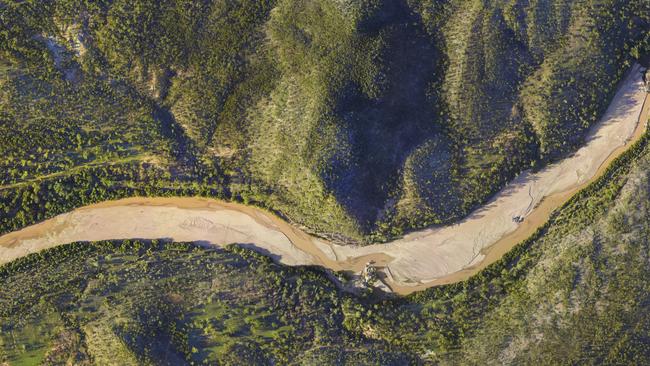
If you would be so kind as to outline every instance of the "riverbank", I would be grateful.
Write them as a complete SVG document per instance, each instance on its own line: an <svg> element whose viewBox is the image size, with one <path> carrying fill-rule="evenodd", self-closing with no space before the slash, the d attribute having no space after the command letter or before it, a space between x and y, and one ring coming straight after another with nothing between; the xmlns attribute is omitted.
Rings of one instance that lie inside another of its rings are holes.
<svg viewBox="0 0 650 366"><path fill-rule="evenodd" d="M647 120L650 103L642 88L640 69L637 64L623 82L602 119L588 132L585 145L573 155L538 172L524 172L499 193L486 205L455 225L422 230L390 243L365 246L340 246L311 236L264 210L239 204L195 197L148 198L136 197L87 206L0 237L0 264L33 252L69 242L135 238L149 239L166 238L178 241L194 241L211 245L225 245L235 242L269 255L279 262L290 265L319 265L335 270L361 271L368 261L373 261L385 274L387 283L396 293L407 294L427 287L460 281L467 278L498 259L516 244L529 236L549 218L550 214L578 191L599 177L610 163L643 135L646 124L637 122ZM515 222L512 217L521 216L524 222Z"/></svg>

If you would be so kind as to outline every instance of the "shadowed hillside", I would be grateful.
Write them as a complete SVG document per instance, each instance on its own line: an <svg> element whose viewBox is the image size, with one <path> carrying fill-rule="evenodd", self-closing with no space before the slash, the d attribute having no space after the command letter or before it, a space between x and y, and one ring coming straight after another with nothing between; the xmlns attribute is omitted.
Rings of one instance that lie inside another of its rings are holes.
<svg viewBox="0 0 650 366"><path fill-rule="evenodd" d="M4 145L6 194L23 199L9 204L15 216L24 206L48 216L61 210L45 208L21 190L40 191L55 184L50 173L64 176L108 165L124 167L118 186L134 187L126 178L153 169L166 181L148 193L210 191L222 196L266 206L317 232L345 241L383 240L416 228L455 221L488 199L520 171L558 159L577 149L587 128L600 117L624 72L648 45L649 4L642 0L499 0L410 0L388 1L282 0L214 2L210 1L51 1L39 2L10 1L0 5L2 98L1 126L12 141ZM57 136L58 145L32 152L22 147L28 139L42 140L48 132ZM93 148L84 147L85 136L93 133Z"/></svg>

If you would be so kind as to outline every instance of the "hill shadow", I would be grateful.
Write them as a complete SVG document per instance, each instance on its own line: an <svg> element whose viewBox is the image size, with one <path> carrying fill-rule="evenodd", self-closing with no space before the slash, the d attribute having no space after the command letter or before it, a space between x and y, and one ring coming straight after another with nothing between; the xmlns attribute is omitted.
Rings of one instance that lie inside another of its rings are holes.
<svg viewBox="0 0 650 366"><path fill-rule="evenodd" d="M364 94L359 85L350 81L338 97L335 112L341 119L352 143L353 157L351 162L333 161L329 162L334 174L322 177L327 187L354 218L366 228L373 223L395 187L405 160L417 146L441 133L436 97L430 93L431 84L436 78L440 55L433 40L427 35L419 18L413 14L405 1L386 2L371 16L358 24L358 32L367 37L383 37L386 42L378 61L382 63L382 80L378 81L381 91L379 97L371 98Z"/></svg>

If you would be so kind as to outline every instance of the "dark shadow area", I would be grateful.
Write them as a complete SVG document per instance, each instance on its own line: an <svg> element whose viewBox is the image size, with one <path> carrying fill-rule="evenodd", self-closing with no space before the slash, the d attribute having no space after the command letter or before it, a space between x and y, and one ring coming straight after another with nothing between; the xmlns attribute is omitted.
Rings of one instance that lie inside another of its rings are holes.
<svg viewBox="0 0 650 366"><path fill-rule="evenodd" d="M195 173L198 165L198 160L196 156L196 151L194 144L174 118L170 111L155 104L153 107L153 118L160 123L162 134L171 141L171 151L172 155L178 164L173 170L174 175L182 175Z"/></svg>
<svg viewBox="0 0 650 366"><path fill-rule="evenodd" d="M345 122L345 130L350 132L353 149L353 157L351 164L335 161L331 163L334 172L331 177L323 177L327 185L352 216L366 227L373 223L395 186L403 163L413 149L423 142L441 133L441 125L439 121L436 98L429 92L436 77L440 55L432 39L426 35L419 18L412 13L404 1L386 3L372 16L359 24L359 30L364 36L381 37L386 41L379 59L382 70L382 80L377 81L382 91L377 98L368 98L355 83L351 82L342 91L338 98L335 113Z"/></svg>

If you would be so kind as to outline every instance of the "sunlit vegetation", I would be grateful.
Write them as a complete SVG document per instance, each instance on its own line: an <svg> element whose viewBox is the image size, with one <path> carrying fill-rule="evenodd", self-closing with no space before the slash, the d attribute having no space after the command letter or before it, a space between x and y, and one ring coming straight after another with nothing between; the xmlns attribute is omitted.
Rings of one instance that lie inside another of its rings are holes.
<svg viewBox="0 0 650 366"><path fill-rule="evenodd" d="M579 145L586 129L598 119L630 64L650 52L650 8L645 0L551 0L547 1L405 0L126 1L49 0L0 2L0 234L12 231L83 205L137 195L163 196L204 195L266 206L315 231L343 241L384 240L415 228L456 220L487 199L518 172L565 156ZM52 364L418 364L650 364L648 302L649 285L648 246L650 209L648 136L644 137L597 181L572 199L530 238L470 280L396 299L343 294L319 269L283 267L258 254L240 248L204 249L190 244L134 241L69 244L22 258L0 268L0 362L15 365Z"/></svg>
<svg viewBox="0 0 650 366"><path fill-rule="evenodd" d="M158 126L145 107L128 93L99 82L85 82L75 87L64 81L56 79L44 80L35 75L29 75L24 70L14 69L5 73L1 90L3 106L0 127L3 143L0 147L0 168L3 173L0 177L0 186L5 187L67 173L76 168L118 163L129 160L154 160L154 156L165 156L167 143L163 143Z"/></svg>
<svg viewBox="0 0 650 366"><path fill-rule="evenodd" d="M569 1L381 1L280 0L211 2L212 1L3 1L0 11L0 233L8 232L90 203L138 195L164 196L201 195L264 205L319 232L344 241L383 240L414 228L456 220L487 199L519 171L563 157L580 143L585 130L597 120L631 61L648 57L650 9L643 0ZM642 140L615 162L600 179L573 198L530 238L468 281L396 299L344 294L319 269L282 267L262 256L240 248L207 249L184 243L130 241L69 244L28 256L0 267L0 363L19 364L357 364L649 364L648 247L650 209L648 136Z"/></svg>
<svg viewBox="0 0 650 366"><path fill-rule="evenodd" d="M184 243L127 241L70 244L33 254L0 267L0 327L0 361L12 364L62 363L87 364L120 360L120 364L338 364L531 364L646 364L650 359L647 336L650 325L647 302L649 289L648 244L650 208L650 155L647 135L607 169L603 177L578 194L552 216L550 221L499 261L465 282L431 289L398 299L383 299L368 295L361 297L341 292L321 270L280 266L263 256L235 246L225 249L207 249Z"/></svg>
<svg viewBox="0 0 650 366"><path fill-rule="evenodd" d="M419 0L387 1L274 0L256 1L120 1L51 0L47 1L8 1L0 5L0 187L5 231L63 211L44 207L46 200L33 201L34 189L74 181L74 193L80 196L104 173L103 189L114 192L75 200L79 203L136 194L161 194L161 187L183 186L186 195L217 191L220 197L268 207L316 232L347 242L382 241L425 226L457 220L485 201L519 172L563 157L579 145L587 128L599 118L628 67L648 50L649 13L646 0L541 1ZM157 176L153 185L131 180L141 176ZM105 172L120 170L120 175L107 177Z"/></svg>
<svg viewBox="0 0 650 366"><path fill-rule="evenodd" d="M576 195L530 238L518 245L497 262L465 282L426 290L400 300L380 303L381 315L357 318L354 324L359 329L371 327L392 343L419 350L420 354L429 354L431 360L443 364L484 364L492 362L511 364L546 364L585 363L601 364L644 363L650 358L647 348L641 344L650 325L646 316L647 280L650 275L650 269L647 265L647 235L650 194L647 187L650 158L647 136L613 164L603 177Z"/></svg>
<svg viewBox="0 0 650 366"><path fill-rule="evenodd" d="M205 250L189 244L127 241L121 242L74 243L18 260L0 269L3 288L0 295L0 361L12 364L67 363L80 364L224 364L231 365L286 364L290 362L332 362L400 364L413 362L413 356L394 350L385 342L358 336L349 332L342 326L345 305L335 286L319 273L312 270L284 268L274 264L267 258L236 247L225 250Z"/></svg>
<svg viewBox="0 0 650 366"><path fill-rule="evenodd" d="M50 362L103 363L119 359L121 364L243 364L295 363L300 364L407 364L411 363L464 364L484 364L496 361L507 364L556 364L560 363L645 364L650 358L646 335L650 326L646 299L650 277L647 242L650 195L648 188L650 159L648 134L613 163L602 177L571 199L538 231L491 266L465 282L430 289L400 299L383 299L371 294L359 297L341 292L320 269L283 267L263 256L242 248L208 249L182 243L127 241L69 244L24 257L1 267L0 316L0 361L14 364Z"/></svg>

